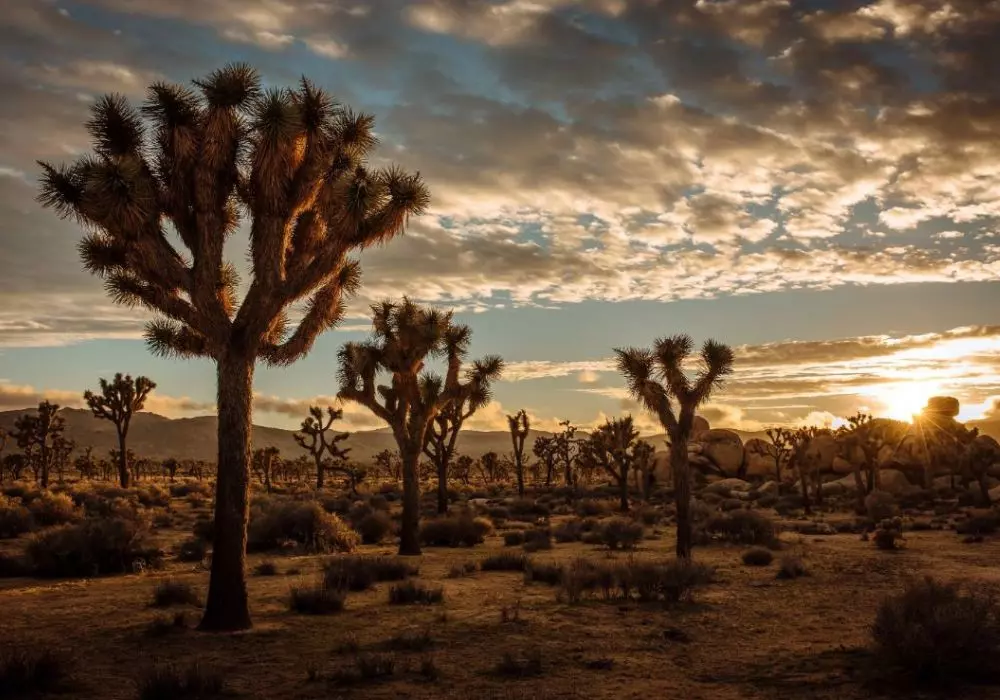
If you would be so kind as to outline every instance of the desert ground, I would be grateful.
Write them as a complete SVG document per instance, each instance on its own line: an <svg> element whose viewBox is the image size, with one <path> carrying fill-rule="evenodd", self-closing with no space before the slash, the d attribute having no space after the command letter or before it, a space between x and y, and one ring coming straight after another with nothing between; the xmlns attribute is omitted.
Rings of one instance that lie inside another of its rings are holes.
<svg viewBox="0 0 1000 700"><path fill-rule="evenodd" d="M146 687L153 673L198 667L223 679L225 695L244 697L321 698L344 697L385 698L863 698L892 691L872 682L871 626L879 604L915 578L931 575L942 581L962 581L978 591L1000 583L1000 540L956 533L973 518L987 521L986 512L941 498L926 509L902 508L903 536L897 549L882 551L864 534L864 519L829 501L811 517L777 503L779 510L702 491L698 496L701 517L741 511L769 518L778 533L771 564L750 567L741 558L751 546L713 537L695 548L694 561L714 569L711 582L696 587L678 603L643 602L594 592L578 601L568 600L558 585L527 581L524 572L480 570L483 561L503 553L527 558L533 567L587 559L602 565L673 560L674 533L667 502L634 505L631 518L644 523L643 537L631 551L611 551L605 544L558 540L526 554L509 533L530 529L557 531L587 520L593 529L618 518L610 490L597 488L575 498L539 493L530 498L551 514L509 518L511 491L494 486L488 498L465 503L493 522L492 532L474 547L424 547L424 555L405 559L419 570L415 581L443 591L443 601L425 605L389 605L390 581L347 595L342 612L304 615L289 609L292 588L314 586L326 562L349 554L308 552L290 542L278 551L253 552L248 560L253 630L231 634L207 634L195 630L209 580L206 561L182 561L177 552L212 511L205 486L163 483L114 492L120 504L145 494L136 510L151 523L148 538L165 554L159 567L123 574L71 579L15 575L0 579L0 648L6 657L54 651L65 677L48 690L55 697L105 698L168 697ZM1000 697L1000 691L983 685L936 690L918 685L906 688L904 696ZM165 582L190 586L199 601L153 607L154 591ZM18 560L39 532L0 540L3 562ZM380 495L359 495L355 510L367 502L395 513L391 485ZM353 555L394 555L392 534L380 544L359 545ZM300 501L311 496L293 489L286 495L255 494L256 503ZM69 494L89 493L91 508L103 487L77 483L61 487ZM801 562L806 575L780 579L778 572L789 559ZM329 497L326 510L337 510L353 499ZM375 664L383 671L356 673ZM15 697L12 691L0 688L0 697Z"/></svg>

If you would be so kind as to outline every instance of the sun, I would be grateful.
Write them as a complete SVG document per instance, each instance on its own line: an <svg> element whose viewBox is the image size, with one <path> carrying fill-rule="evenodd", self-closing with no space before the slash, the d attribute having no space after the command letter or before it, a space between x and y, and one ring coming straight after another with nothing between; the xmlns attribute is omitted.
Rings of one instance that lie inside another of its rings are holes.
<svg viewBox="0 0 1000 700"><path fill-rule="evenodd" d="M915 382L897 382L883 386L873 392L873 397L879 402L880 408L874 411L875 415L909 422L923 409L929 398L940 393L940 386L933 382L913 381Z"/></svg>

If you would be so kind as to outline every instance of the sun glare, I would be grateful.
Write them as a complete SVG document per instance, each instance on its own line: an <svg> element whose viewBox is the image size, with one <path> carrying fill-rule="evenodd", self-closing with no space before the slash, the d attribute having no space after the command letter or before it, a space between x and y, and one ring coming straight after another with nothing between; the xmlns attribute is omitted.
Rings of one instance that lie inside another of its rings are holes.
<svg viewBox="0 0 1000 700"><path fill-rule="evenodd" d="M873 394L879 405L873 407L873 413L878 416L907 421L911 421L914 415L918 414L925 405L930 397L940 394L940 387L932 382L898 382L881 387Z"/></svg>

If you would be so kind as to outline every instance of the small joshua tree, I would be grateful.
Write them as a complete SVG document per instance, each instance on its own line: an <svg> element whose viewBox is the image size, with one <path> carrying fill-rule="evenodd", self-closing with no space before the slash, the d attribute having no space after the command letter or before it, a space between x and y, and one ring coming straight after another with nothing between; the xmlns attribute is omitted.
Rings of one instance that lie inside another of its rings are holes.
<svg viewBox="0 0 1000 700"><path fill-rule="evenodd" d="M481 480L486 484L493 484L501 482L505 480L507 475L506 467L498 454L492 451L487 451L477 460L476 465L480 473Z"/></svg>
<svg viewBox="0 0 1000 700"><path fill-rule="evenodd" d="M212 570L201 630L226 631L251 628L245 568L251 448L253 374L258 360L277 367L292 364L310 350L317 336L342 318L345 298L360 286L359 265L347 256L400 234L409 215L422 212L430 198L419 177L394 167L372 170L365 163L376 144L372 117L342 107L304 78L296 88L262 88L258 73L247 65L236 63L195 82L197 91L173 84L154 83L140 112L117 94L98 100L88 125L96 151L66 168L44 164L40 201L64 216L77 219L90 231L79 245L86 268L102 277L115 302L142 307L162 316L147 327L149 349L160 355L212 358L217 366L218 452ZM237 270L224 259L225 242L247 219L250 269L242 301ZM288 309L305 301L305 312L293 329L289 324ZM181 254L168 232L171 227L186 250Z"/></svg>
<svg viewBox="0 0 1000 700"><path fill-rule="evenodd" d="M422 452L432 461L437 477L437 508L439 513L446 513L448 505L447 481L459 434L466 420L489 403L492 397L492 383L500 378L503 368L503 360L496 356L488 356L476 362L465 372L464 387L462 380L462 363L467 356L471 339L471 331L468 326L455 324L448 328L443 342L448 368L447 385L461 387L460 396L442 409L430 425Z"/></svg>
<svg viewBox="0 0 1000 700"><path fill-rule="evenodd" d="M326 409L327 416L324 423L323 410L318 406L310 406L310 415L303 420L299 431L293 435L295 441L312 455L316 466L316 490L323 489L325 480L324 476L328 467L336 469L338 464L346 460L351 448L338 448L336 444L350 437L349 433L330 432L333 422L343 417L343 410L330 407ZM355 486L352 480L352 491Z"/></svg>
<svg viewBox="0 0 1000 700"><path fill-rule="evenodd" d="M574 486L574 479L573 464L578 451L577 445L577 441L574 437L577 429L569 420L564 420L559 423L563 430L553 436L555 442L554 449L559 460L562 462L564 470L564 481L567 486Z"/></svg>
<svg viewBox="0 0 1000 700"><path fill-rule="evenodd" d="M373 460L380 474L393 481L398 482L402 480L402 461L398 452L387 449L385 449L374 455Z"/></svg>
<svg viewBox="0 0 1000 700"><path fill-rule="evenodd" d="M362 404L390 426L399 449L403 466L403 508L400 532L399 555L419 555L419 463L431 422L452 403L466 401L475 387L471 382L461 383L458 369L450 364L446 379L425 371L425 359L446 353L446 340L454 328L451 313L421 307L405 298L399 302L386 301L373 306L373 336L368 342L345 344L339 355L340 398ZM377 385L380 375L388 377L388 383Z"/></svg>
<svg viewBox="0 0 1000 700"><path fill-rule="evenodd" d="M523 499L525 486L524 479L524 446L529 430L529 420L525 410L521 409L517 414L507 416L508 423L513 445L513 456L519 497Z"/></svg>
<svg viewBox="0 0 1000 700"><path fill-rule="evenodd" d="M50 470L57 456L56 452L65 427L64 418L58 414L60 406L48 401L41 401L35 414L22 414L15 422L15 439L18 445L24 452L28 462L35 471L37 480L42 488L48 488Z"/></svg>
<svg viewBox="0 0 1000 700"><path fill-rule="evenodd" d="M267 493L271 493L272 489L272 479L275 469L280 461L280 450L272 445L266 448L258 448L253 451L252 456L252 468L258 475Z"/></svg>
<svg viewBox="0 0 1000 700"><path fill-rule="evenodd" d="M621 512L629 511L629 476L635 461L635 451L638 432L634 427L631 415L611 420L593 431L588 438L580 443L580 460L591 469L601 469L609 474L615 481L619 488Z"/></svg>
<svg viewBox="0 0 1000 700"><path fill-rule="evenodd" d="M688 447L696 411L733 371L734 353L727 345L711 340L705 342L700 353L700 367L693 381L685 372L684 365L692 356L693 342L688 335L677 335L656 340L652 349L629 348L616 350L619 372L625 377L629 393L655 415L666 430L670 441L670 459L675 491L677 522L676 554L679 558L690 559L692 542L691 517L690 511L691 487Z"/></svg>
<svg viewBox="0 0 1000 700"><path fill-rule="evenodd" d="M533 443L532 450L533 454L544 464L546 469L545 484L546 488L551 486L552 481L556 465L559 458L557 442L555 436L538 436Z"/></svg>
<svg viewBox="0 0 1000 700"><path fill-rule="evenodd" d="M765 429L765 433L769 441L763 443L765 453L774 461L775 469L775 477L776 483L780 486L782 482L782 466L787 463L790 455L793 436L791 431L785 428L779 427Z"/></svg>
<svg viewBox="0 0 1000 700"><path fill-rule="evenodd" d="M111 421L115 426L118 440L120 460L118 465L120 484L123 489L129 486L129 466L127 462L128 452L126 446L127 436L131 420L135 413L142 410L149 394L157 385L147 377L139 376L134 379L129 375L116 374L111 382L103 378L99 380L100 392L96 393L88 390L84 393L84 399L95 417Z"/></svg>

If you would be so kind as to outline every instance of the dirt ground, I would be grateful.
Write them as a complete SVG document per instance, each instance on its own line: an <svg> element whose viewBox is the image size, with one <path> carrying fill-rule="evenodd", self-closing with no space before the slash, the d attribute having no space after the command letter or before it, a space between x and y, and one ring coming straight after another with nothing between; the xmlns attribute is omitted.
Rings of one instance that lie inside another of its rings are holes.
<svg viewBox="0 0 1000 700"><path fill-rule="evenodd" d="M386 582L367 592L350 594L344 612L327 616L307 616L288 612L290 587L315 581L324 556L251 556L251 567L265 559L276 562L280 575L250 577L254 630L220 636L184 629L160 637L149 634L150 621L165 613L149 606L154 586L165 577L192 583L204 597L209 573L200 565L169 560L166 569L138 574L72 581L0 580L0 647L60 650L73 658L74 698L137 698L137 678L154 666L200 663L223 673L231 690L246 698L591 698L595 699L871 698L856 676L878 601L901 588L908 578L932 574L939 579L1000 582L1000 539L965 545L953 531L907 532L903 551L882 552L852 533L815 537L783 533L785 551L802 556L810 575L794 580L776 580L777 561L768 567L743 566L740 546L714 545L695 549L695 560L717 567L717 582L697 591L694 602L673 608L597 600L575 605L557 602L554 587L525 583L520 572L477 572L464 578L448 578L449 568L505 549L498 534L474 549L427 549L419 560L420 580L444 588L444 603L430 606L390 606ZM390 678L343 688L321 678L336 669L353 666L355 655L377 653L388 638L405 632L428 632L434 643L430 651L395 651L396 671ZM569 543L530 555L537 561L568 561L575 557L626 557L593 545ZM524 678L499 677L494 668L506 652L541 658L541 674ZM635 552L636 557L672 557L673 530L657 527ZM417 669L429 657L440 672L437 680L426 680ZM974 688L961 697L1000 698L1000 689ZM187 534L186 521L174 532L159 533L173 541ZM361 553L393 553L391 546L364 546ZM196 625L201 610L189 607L188 626ZM503 620L503 608L517 608L517 620Z"/></svg>

